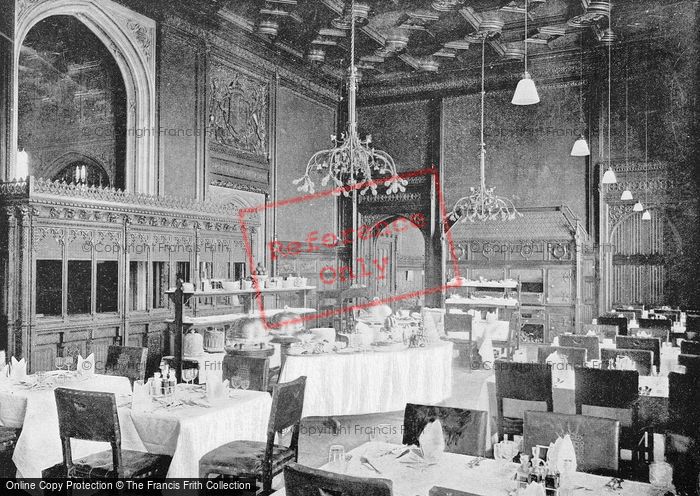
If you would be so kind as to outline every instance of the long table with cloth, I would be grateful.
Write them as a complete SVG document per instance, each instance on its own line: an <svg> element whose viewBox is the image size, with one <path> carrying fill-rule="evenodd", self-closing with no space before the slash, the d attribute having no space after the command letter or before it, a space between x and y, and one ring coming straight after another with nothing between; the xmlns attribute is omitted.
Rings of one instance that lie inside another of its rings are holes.
<svg viewBox="0 0 700 496"><path fill-rule="evenodd" d="M59 433L58 418L53 389L57 387L114 393L116 397L123 449L165 454L173 456L167 477L198 478L198 460L204 454L222 444L239 439L262 441L266 439L266 431L271 405L271 397L267 392L230 390L227 397L212 402L206 401L204 387L180 384L173 399L166 402L154 401L150 407L136 411L131 409L132 393L129 380L124 377L101 375L82 375L49 375L43 384L35 383L35 375L20 383L4 382L0 384L0 425L23 428L12 456L20 477L40 478L42 470L63 461ZM110 444L99 442L72 440L73 459L108 449Z"/></svg>
<svg viewBox="0 0 700 496"><path fill-rule="evenodd" d="M443 340L423 347L411 348L373 346L371 351L356 351L352 349L344 349L339 352L318 354L288 355L280 376L280 382L288 382L302 376L307 376L303 416L314 416L354 415L403 410L408 402L434 404L449 398L452 392L452 360L453 344Z"/></svg>
<svg viewBox="0 0 700 496"><path fill-rule="evenodd" d="M658 427L665 425L668 420L668 403L669 387L668 378L663 376L639 376L639 383L640 393L637 404L640 422L644 425ZM552 377L553 384L552 395L554 412L572 414L576 414L575 399L575 370L568 369L556 372ZM491 420L487 429L488 439L497 432L497 408L495 376L489 376L482 386L475 409L487 411ZM544 408L542 403L505 399L503 405L505 417L522 418L525 410L540 410ZM654 445L662 449L663 443Z"/></svg>
<svg viewBox="0 0 700 496"><path fill-rule="evenodd" d="M384 443L368 442L350 451L345 474L365 478L379 478L392 480L393 496L429 496L432 487L440 487L476 496L506 495L515 488L514 476L519 464L488 459L475 460L476 457L451 453L444 453L436 464L421 462L419 456L415 453L398 457L404 450L401 446ZM650 484L626 480L622 481L621 488L613 491L607 488L610 478L576 471L571 477L574 495L589 495L612 494L619 496L657 496L664 493ZM341 472L329 464L320 468L323 470ZM285 496L286 490L282 489L272 494L274 496ZM368 459L371 465L362 462Z"/></svg>

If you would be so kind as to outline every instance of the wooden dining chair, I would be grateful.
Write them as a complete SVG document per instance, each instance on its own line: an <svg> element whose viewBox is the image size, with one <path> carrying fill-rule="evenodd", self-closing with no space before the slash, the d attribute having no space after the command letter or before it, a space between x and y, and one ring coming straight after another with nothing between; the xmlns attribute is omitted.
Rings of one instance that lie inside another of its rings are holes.
<svg viewBox="0 0 700 496"><path fill-rule="evenodd" d="M559 345L563 347L580 348L585 348L587 352L586 356L587 360L598 360L600 357L600 341L598 336L576 335L563 334L559 336Z"/></svg>
<svg viewBox="0 0 700 496"><path fill-rule="evenodd" d="M17 441L22 430L10 427L0 427L0 478L14 478L16 475L16 468L12 459Z"/></svg>
<svg viewBox="0 0 700 496"><path fill-rule="evenodd" d="M692 374L685 374L670 372L668 376L669 384L669 419L666 427L665 440L665 454L667 461L673 465L673 482L677 490L686 491L678 494L693 494L700 469L700 418L697 414L697 407L700 403L700 376Z"/></svg>
<svg viewBox="0 0 700 496"><path fill-rule="evenodd" d="M619 329L617 325L588 324L584 324L581 329L579 335L587 335L592 331L600 340L607 339L614 339L618 334Z"/></svg>
<svg viewBox="0 0 700 496"><path fill-rule="evenodd" d="M170 465L171 457L144 452L121 449L121 435L116 403L115 394L110 393L57 388L54 392L58 415L59 431L63 452L63 462L42 471L42 478L165 478ZM110 443L111 449L96 453L76 460L72 459L71 439L77 439Z"/></svg>
<svg viewBox="0 0 700 496"><path fill-rule="evenodd" d="M641 375L647 376L652 374L653 352L647 350L637 349L613 349L603 348L601 351L601 365L603 369L611 369L611 359L613 364L614 364L618 356L625 356L634 361L637 372Z"/></svg>
<svg viewBox="0 0 700 496"><path fill-rule="evenodd" d="M602 325L614 325L618 327L617 334L620 335L628 335L628 322L627 318L623 317L613 316L608 315L604 315L597 318L597 324Z"/></svg>
<svg viewBox="0 0 700 496"><path fill-rule="evenodd" d="M369 478L346 475L308 467L291 461L284 468L284 480L285 492L287 496L320 496L324 495L343 496L391 496L393 492L393 484L391 480L382 478Z"/></svg>
<svg viewBox="0 0 700 496"><path fill-rule="evenodd" d="M105 375L121 376L129 378L132 384L138 380L145 381L145 375L148 349L143 347L137 347L112 345L108 347L105 368Z"/></svg>
<svg viewBox="0 0 700 496"><path fill-rule="evenodd" d="M504 417L504 400L511 402L527 402L527 407L523 410L542 410L551 412L553 408L552 389L552 373L550 364L512 362L497 360L494 365L496 382L496 389L498 432L499 441L504 440L506 435L523 435L523 417Z"/></svg>
<svg viewBox="0 0 700 496"><path fill-rule="evenodd" d="M260 391L268 391L269 377L269 357L251 357L231 355L227 355L223 358L222 367L222 380L229 380L230 387L234 389L246 389ZM244 388L245 383L247 383L247 387Z"/></svg>
<svg viewBox="0 0 700 496"><path fill-rule="evenodd" d="M680 344L680 350L681 354L692 355L700 355L700 341L696 341L682 340Z"/></svg>
<svg viewBox="0 0 700 496"><path fill-rule="evenodd" d="M422 405L409 403L405 406L403 428L403 445L419 445L419 438L426 425L435 420L439 420L442 428L446 452L477 456L485 456L488 419L487 411L471 410L442 406Z"/></svg>
<svg viewBox="0 0 700 496"><path fill-rule="evenodd" d="M637 328L633 328L629 329L629 335L633 337L651 337L659 339L661 342L665 342L669 341L669 329L658 327L646 328L648 327L641 327Z"/></svg>
<svg viewBox="0 0 700 496"><path fill-rule="evenodd" d="M287 463L297 461L298 453L299 428L302 416L306 381L306 377L302 376L294 381L272 385L272 404L268 425L266 442L242 440L227 443L205 454L199 461L199 478L206 478L212 475L218 475L241 478L256 478L262 485L261 492L268 495L271 491L273 477L281 472ZM292 433L289 447L275 444L275 436L283 430L292 427Z"/></svg>
<svg viewBox="0 0 700 496"><path fill-rule="evenodd" d="M678 364L684 366L686 369L686 374L691 375L700 375L700 355L683 354L678 355Z"/></svg>
<svg viewBox="0 0 700 496"><path fill-rule="evenodd" d="M670 331L673 325L673 320L666 318L639 318L638 323L640 328L657 329L665 329L668 331Z"/></svg>
<svg viewBox="0 0 700 496"><path fill-rule="evenodd" d="M620 449L632 450L632 471L639 470L642 462L646 456L648 462L653 461L653 435L647 435L644 427L640 425L638 412L639 384L639 373L635 370L611 370L582 367L575 367L575 400L576 414L593 416L618 420L620 424Z"/></svg>
<svg viewBox="0 0 700 496"><path fill-rule="evenodd" d="M587 349L580 347L582 348L563 346L538 346L537 351L538 363L545 363L547 358L553 353L556 352L560 355L565 356L569 365L572 366L585 366L587 359Z"/></svg>
<svg viewBox="0 0 700 496"><path fill-rule="evenodd" d="M539 445L548 446L559 438L570 434L574 447L577 464L577 471L612 476L617 476L619 464L619 444L620 422L617 420L584 415L574 415L561 413L526 411L524 417L523 449L525 453L531 453L531 449Z"/></svg>
<svg viewBox="0 0 700 496"><path fill-rule="evenodd" d="M473 316L466 313L454 313L446 312L444 316L444 328L447 336L447 340L452 341L459 352L461 363L471 370L472 359L478 355L478 349L477 344L473 339L472 328ZM450 332L466 333L467 337L460 338L448 336Z"/></svg>
<svg viewBox="0 0 700 496"><path fill-rule="evenodd" d="M653 365L656 366L657 371L660 370L660 360L661 342L659 338L643 338L631 336L618 336L616 339L616 348L623 349L641 349L651 351L653 354Z"/></svg>

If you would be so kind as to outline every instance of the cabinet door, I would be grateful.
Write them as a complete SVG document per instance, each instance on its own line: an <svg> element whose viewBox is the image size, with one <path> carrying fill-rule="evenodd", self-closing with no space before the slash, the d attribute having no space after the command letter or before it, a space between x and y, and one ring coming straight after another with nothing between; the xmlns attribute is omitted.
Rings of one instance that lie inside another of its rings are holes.
<svg viewBox="0 0 700 496"><path fill-rule="evenodd" d="M572 303L573 297L573 279L574 277L571 266L564 268L549 268L547 272L548 273L546 302L552 304L568 304Z"/></svg>

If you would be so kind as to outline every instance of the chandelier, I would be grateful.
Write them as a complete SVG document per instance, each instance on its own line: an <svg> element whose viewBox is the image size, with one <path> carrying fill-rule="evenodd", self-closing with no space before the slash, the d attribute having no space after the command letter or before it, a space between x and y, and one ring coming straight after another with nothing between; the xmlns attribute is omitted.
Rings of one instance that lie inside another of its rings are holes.
<svg viewBox="0 0 700 496"><path fill-rule="evenodd" d="M385 192L389 194L404 192L407 181L399 176L394 161L390 155L384 151L373 148L371 134L362 140L357 132L356 95L358 75L355 63L355 26L356 14L367 10L361 5L356 6L352 0L350 12L350 62L348 84L348 124L347 131L341 134L339 139L335 134L331 136L332 148L316 152L309 161L304 175L293 181L299 191L310 193L315 193L315 184L311 178L312 173L324 174L320 182L322 187L331 185L337 188L333 193L337 196L342 194L347 197L350 191L359 191L362 196L369 192L373 195L377 195L380 182L386 188Z"/></svg>
<svg viewBox="0 0 700 496"><path fill-rule="evenodd" d="M518 216L523 216L516 209L513 202L509 199L496 196L493 188L487 188L485 178L485 166L486 156L484 138L484 105L485 91L484 87L485 71L485 44L488 37L493 36L493 32L479 32L482 39L481 84L481 109L480 116L481 120L480 149L479 157L480 161L480 188L470 188L471 194L458 200L452 210L448 215L448 219L454 222L462 218L473 222L478 221L505 220L511 220Z"/></svg>

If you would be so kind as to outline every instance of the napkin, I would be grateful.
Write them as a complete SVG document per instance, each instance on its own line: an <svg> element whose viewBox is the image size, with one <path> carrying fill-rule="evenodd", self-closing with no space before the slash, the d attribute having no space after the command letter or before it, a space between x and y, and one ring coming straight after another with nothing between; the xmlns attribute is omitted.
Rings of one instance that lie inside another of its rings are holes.
<svg viewBox="0 0 700 496"><path fill-rule="evenodd" d="M497 314L494 312L487 312L486 317L486 321L489 322L493 322L497 320Z"/></svg>
<svg viewBox="0 0 700 496"><path fill-rule="evenodd" d="M10 369L9 376L11 380L16 381L20 381L25 379L26 375L26 360L23 358L18 361L14 356L11 359Z"/></svg>
<svg viewBox="0 0 700 496"><path fill-rule="evenodd" d="M618 355L616 359L615 368L617 370L636 370L636 364L634 360L627 356L620 356Z"/></svg>
<svg viewBox="0 0 700 496"><path fill-rule="evenodd" d="M131 408L133 412L139 412L150 411L152 408L152 399L149 393L150 385L147 381L145 385L144 382L139 380L134 382Z"/></svg>
<svg viewBox="0 0 700 496"><path fill-rule="evenodd" d="M525 350L519 349L513 353L513 362L520 363L526 363L527 361L527 356Z"/></svg>
<svg viewBox="0 0 700 496"><path fill-rule="evenodd" d="M94 353L92 353L85 358L78 354L77 365L77 372L81 375L93 375L95 370L95 360Z"/></svg>
<svg viewBox="0 0 700 496"><path fill-rule="evenodd" d="M441 422L437 419L425 425L425 427L419 437L419 444L423 454L424 459L429 462L437 462L441 457L445 448L445 444Z"/></svg>
<svg viewBox="0 0 700 496"><path fill-rule="evenodd" d="M6 354L5 350L0 350L0 367L4 367L6 364Z"/></svg>
<svg viewBox="0 0 700 496"><path fill-rule="evenodd" d="M567 375L568 367L568 361L566 356L561 354L557 351L553 351L545 360L545 363L548 363L552 365L551 369L552 371L552 378L557 380L555 382L561 382L565 380Z"/></svg>
<svg viewBox="0 0 700 496"><path fill-rule="evenodd" d="M575 472L577 469L577 463L575 450L570 435L566 434L563 438L558 438L561 440L559 448L556 452L556 466L560 473L568 472Z"/></svg>
<svg viewBox="0 0 700 496"><path fill-rule="evenodd" d="M212 401L218 400L224 398L226 394L226 387L224 383L221 379L220 372L215 370L212 370L207 375L206 390L206 394L207 400Z"/></svg>
<svg viewBox="0 0 700 496"><path fill-rule="evenodd" d="M652 335L644 330L641 330L637 332L636 336L642 338L648 338L652 337Z"/></svg>

